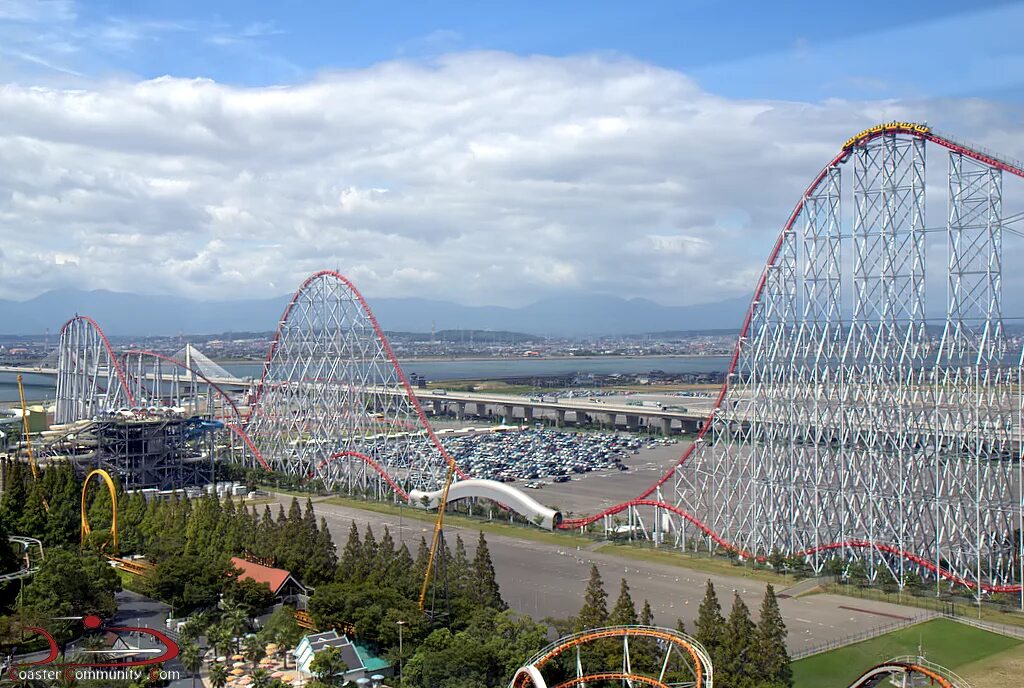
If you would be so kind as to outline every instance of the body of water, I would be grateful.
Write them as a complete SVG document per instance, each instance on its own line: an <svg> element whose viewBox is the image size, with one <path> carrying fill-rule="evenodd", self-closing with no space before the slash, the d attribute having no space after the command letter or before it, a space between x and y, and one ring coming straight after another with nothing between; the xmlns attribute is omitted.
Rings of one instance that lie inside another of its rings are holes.
<svg viewBox="0 0 1024 688"><path fill-rule="evenodd" d="M402 362L402 368L407 375L415 373L431 380L485 379L583 374L636 374L659 370L668 373L694 373L723 372L728 369L730 356L702 356L698 357L579 357L556 359L530 358L474 360L419 360ZM27 399L33 401L52 399L55 393L55 377L27 374L22 377ZM18 401L16 374L3 373L0 377L0 402ZM222 366L231 373L240 377L260 377L263 363L227 363Z"/></svg>

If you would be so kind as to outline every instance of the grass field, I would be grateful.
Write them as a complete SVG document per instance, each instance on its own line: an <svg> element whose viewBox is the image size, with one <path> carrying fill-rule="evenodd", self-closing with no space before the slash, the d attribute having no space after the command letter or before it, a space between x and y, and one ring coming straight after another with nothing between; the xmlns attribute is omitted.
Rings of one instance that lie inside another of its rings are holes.
<svg viewBox="0 0 1024 688"><path fill-rule="evenodd" d="M970 684L971 688L1006 688L1021 685L1024 681L1024 642L1015 647L1003 651L981 660L966 665L956 672Z"/></svg>
<svg viewBox="0 0 1024 688"><path fill-rule="evenodd" d="M1021 641L980 630L946 619L936 619L867 641L810 657L794 662L794 688L844 688L870 667L895 656L917 654L919 645L923 649L925 658L958 673L963 669L984 666L990 658L1005 652L1022 648Z"/></svg>

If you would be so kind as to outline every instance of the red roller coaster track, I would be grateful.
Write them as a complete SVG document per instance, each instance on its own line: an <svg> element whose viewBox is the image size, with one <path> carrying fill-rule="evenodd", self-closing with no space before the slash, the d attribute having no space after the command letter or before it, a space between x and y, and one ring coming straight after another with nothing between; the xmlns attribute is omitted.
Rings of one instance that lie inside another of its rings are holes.
<svg viewBox="0 0 1024 688"><path fill-rule="evenodd" d="M900 134L922 139L1017 177L1024 178L1024 168L919 127L893 124L870 130L852 140L820 170L799 200L779 234L756 286L751 303L746 312L725 379L705 423L701 426L694 441L665 473L635 499L613 505L593 515L563 521L559 527L563 529L581 528L633 507L642 506L665 510L684 518L724 549L763 562L765 557L750 553L728 541L694 516L677 506L649 498L685 464L703 442L715 416L722 408L738 365L742 347L749 334L757 305L765 290L770 268L775 265L787 235L791 233L808 199L814 194L831 169L842 163L851 155L852 143L860 145L886 134ZM461 477L468 477L447 452L433 431L384 333L365 298L348 278L333 270L323 270L310 275L296 290L284 311L265 360L261 377L251 402L250 420L258 411L274 357L293 309L306 288L317 279L326 277L340 281L355 298L378 339L431 443L449 467ZM941 578L956 584L991 592L1021 592L1022 585L989 585L968 580L915 553L901 549L891 544L858 540L844 540L790 553L795 556L849 548L866 548L900 557L923 567ZM321 466L343 457L357 458L367 463L401 496L406 497L396 482L377 462L361 452L340 452L320 462ZM229 424L229 430L239 436L264 468L270 468L244 427ZM84 317L99 333L112 361L117 374L130 398L130 388L106 338L94 320ZM222 390L197 372L192 371L226 398ZM157 355L157 357L190 370L183 362Z"/></svg>
<svg viewBox="0 0 1024 688"><path fill-rule="evenodd" d="M635 506L649 506L673 512L685 518L726 550L760 561L764 560L728 542L695 517L673 505L647 498L672 477L678 468L687 461L702 442L714 416L721 408L729 388L730 380L736 371L743 343L749 334L756 306L764 291L770 269L775 263L782 248L785 236L792 231L806 201L820 185L830 169L846 160L851 153L851 146L847 145L820 170L795 206L774 245L756 287L730 360L730 366L707 419L698 432L694 442L688 446L678 461L655 482L635 499L614 505L590 516L564 520L558 527L562 529L581 528ZM928 561L920 555L902 550L889 544L858 541L846 541L820 545L810 550L791 553L796 556L849 547L867 548L899 556L924 567L945 580L971 588L978 587L983 591L995 593L1016 593L1022 590L1022 585L993 586L966 580ZM856 137L856 143L860 144L887 134L903 134L921 138L1023 179L1023 168L928 131L924 132L910 126L890 126Z"/></svg>

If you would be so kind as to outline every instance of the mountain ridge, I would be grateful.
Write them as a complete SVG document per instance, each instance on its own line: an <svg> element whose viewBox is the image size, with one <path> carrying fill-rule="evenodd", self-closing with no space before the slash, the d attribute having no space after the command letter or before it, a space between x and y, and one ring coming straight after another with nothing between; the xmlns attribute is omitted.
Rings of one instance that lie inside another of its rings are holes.
<svg viewBox="0 0 1024 688"><path fill-rule="evenodd" d="M368 301L383 329L412 332L471 329L512 331L541 336L598 336L725 329L736 330L749 303L749 296L690 306L665 306L645 298L626 298L610 295L570 295L563 298L546 298L519 308L496 306L468 306L448 301L419 298L375 298ZM50 290L25 301L0 300L0 334L27 335L57 332L66 320L77 314L92 316L110 336L147 336L267 331L275 328L291 295L229 301L206 301L162 295L151 296L104 290L61 289Z"/></svg>

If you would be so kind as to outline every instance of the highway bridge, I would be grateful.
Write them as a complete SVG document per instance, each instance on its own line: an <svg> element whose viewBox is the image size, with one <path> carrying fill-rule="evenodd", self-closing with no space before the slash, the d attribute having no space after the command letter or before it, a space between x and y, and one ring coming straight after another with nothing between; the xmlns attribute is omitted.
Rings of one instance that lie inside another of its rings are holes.
<svg viewBox="0 0 1024 688"><path fill-rule="evenodd" d="M427 403L435 415L453 414L460 420L472 415L484 419L503 417L507 422L520 421L528 423L541 418L553 419L558 427L570 424L581 425L595 423L611 429L622 428L635 431L645 427L657 428L663 435L697 432L708 416L713 400L709 398L689 397L680 400L687 405L685 410L647 406L628 405L623 397L590 397L556 398L544 395L533 397L432 389L413 389L414 393L421 404ZM0 373L36 374L57 377L57 368L18 366L0 366ZM252 381L235 377L227 378L209 377L205 381L227 390L240 390L248 387ZM405 388L398 386L376 387L369 391L387 395L406 395ZM167 381L187 382L179 375L169 372L161 376ZM151 373L146 376L151 379L155 374Z"/></svg>

